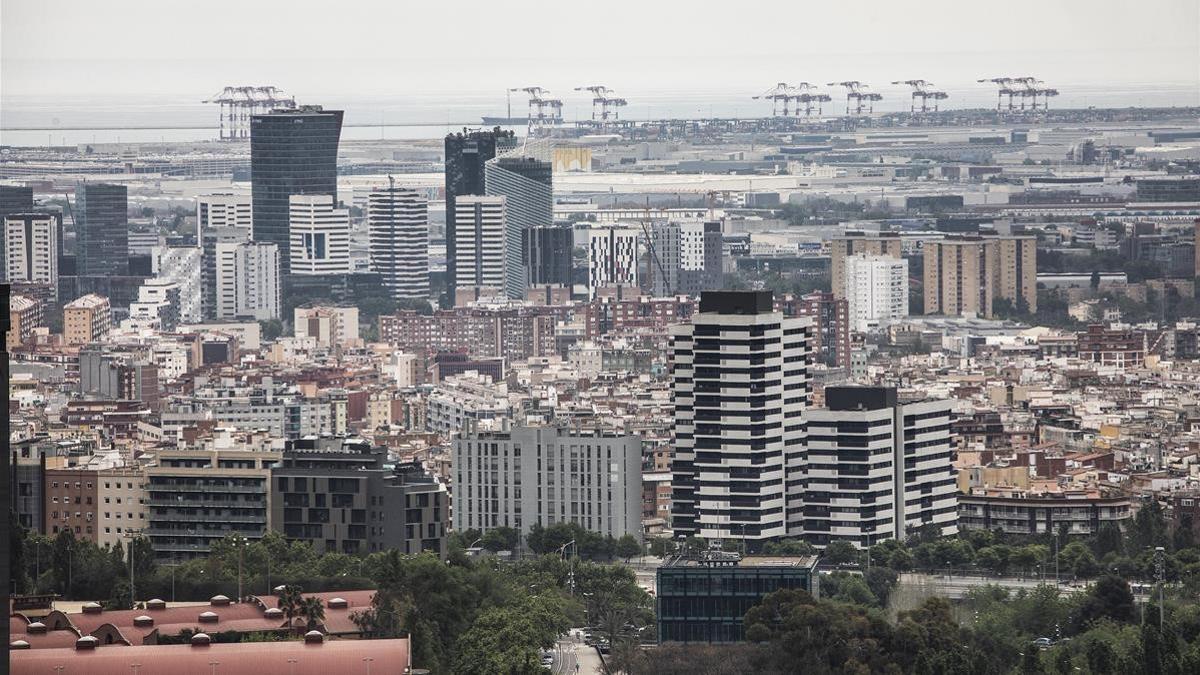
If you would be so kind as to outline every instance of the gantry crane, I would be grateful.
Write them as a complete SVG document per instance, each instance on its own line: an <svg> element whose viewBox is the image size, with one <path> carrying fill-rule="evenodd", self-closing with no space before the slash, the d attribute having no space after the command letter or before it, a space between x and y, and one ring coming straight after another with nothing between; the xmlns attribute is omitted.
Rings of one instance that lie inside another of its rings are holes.
<svg viewBox="0 0 1200 675"><path fill-rule="evenodd" d="M873 103L882 100L881 94L869 92L869 86L859 81L843 81L841 82L831 82L826 86L840 86L845 88L847 93L846 114L862 115L866 106L868 114L873 113ZM865 101L867 105L863 106Z"/></svg>
<svg viewBox="0 0 1200 675"><path fill-rule="evenodd" d="M611 119L616 121L619 117L618 108L627 106L627 100L623 98L612 96L613 91L602 85L591 85L593 86L576 87L574 91L588 91L592 93L592 120L599 120L603 126Z"/></svg>
<svg viewBox="0 0 1200 675"><path fill-rule="evenodd" d="M529 115L528 120L530 128L561 124L562 120L562 110L563 104L561 100L545 97L550 91L537 86L529 86L531 87L515 88L509 91L522 91L529 95Z"/></svg>
<svg viewBox="0 0 1200 675"><path fill-rule="evenodd" d="M832 100L828 94L818 93L809 93L805 92L797 97L798 102L804 104L804 113L806 117L811 116L815 106L818 116L823 115L823 104ZM798 115L800 111L799 104L796 109Z"/></svg>
<svg viewBox="0 0 1200 675"><path fill-rule="evenodd" d="M1008 77L997 77L993 78L983 78L976 81L980 83L989 82L995 84L998 88L997 111L999 112L1002 108L1002 101L1004 96L1008 96L1008 110L1014 110L1012 97L1018 92L1011 87L1015 79Z"/></svg>
<svg viewBox="0 0 1200 675"><path fill-rule="evenodd" d="M1039 109L1038 96L1043 97L1042 109L1046 108L1049 98L1059 95L1058 89L1040 87L1044 81L1030 76L1022 77L1002 77L978 80L978 82L990 82L998 85L998 96L997 111L1002 110L1002 98L1008 96L1007 111L1026 110L1026 100L1029 104L1028 109L1035 111ZM1019 107L1013 102L1014 96L1020 100Z"/></svg>
<svg viewBox="0 0 1200 675"><path fill-rule="evenodd" d="M203 102L220 104L220 115L219 136L220 140L243 140L250 137L250 117L256 114L268 112L280 108L291 109L296 107L295 99L281 90L273 86L228 86Z"/></svg>
<svg viewBox="0 0 1200 675"><path fill-rule="evenodd" d="M780 116L779 103L783 103L782 114L785 117L789 115L789 104L796 96L794 90L786 83L780 82L770 89L758 95L751 97L756 100L761 99L771 100L773 105L772 112L772 116Z"/></svg>
<svg viewBox="0 0 1200 675"><path fill-rule="evenodd" d="M916 113L918 110L915 102L919 98L922 102L919 111L924 113L929 111L928 101L934 101L933 109L934 113L938 111L938 101L948 99L948 94L943 91L934 90L932 82L919 79L914 80L894 81L891 84L907 84L913 88L912 95L912 102L910 106L910 113Z"/></svg>

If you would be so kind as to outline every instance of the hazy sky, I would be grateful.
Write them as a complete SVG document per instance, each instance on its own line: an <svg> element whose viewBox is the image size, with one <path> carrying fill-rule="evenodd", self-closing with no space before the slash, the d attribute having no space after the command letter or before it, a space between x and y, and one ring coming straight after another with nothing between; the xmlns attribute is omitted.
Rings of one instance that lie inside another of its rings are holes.
<svg viewBox="0 0 1200 675"><path fill-rule="evenodd" d="M0 0L0 94L31 95L156 93L204 97L229 84L274 84L304 98L322 95L435 94L451 91L490 92L536 83L562 94L581 83L604 83L620 91L765 89L777 81L887 80L924 78L944 88L975 86L977 77L1033 74L1055 87L1062 84L1200 82L1200 3L1196 0L1046 0L798 1L518 0L488 2L315 0Z"/></svg>

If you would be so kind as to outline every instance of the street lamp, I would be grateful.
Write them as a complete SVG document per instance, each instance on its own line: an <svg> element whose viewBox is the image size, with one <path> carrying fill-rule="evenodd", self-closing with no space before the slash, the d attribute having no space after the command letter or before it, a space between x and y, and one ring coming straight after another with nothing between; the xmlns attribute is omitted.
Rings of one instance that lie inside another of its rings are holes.
<svg viewBox="0 0 1200 675"><path fill-rule="evenodd" d="M130 600L131 610L135 605L135 592L134 569L134 550L137 537L142 533L142 529L128 529L123 533L122 537L128 539L129 574L130 596Z"/></svg>
<svg viewBox="0 0 1200 675"><path fill-rule="evenodd" d="M1161 546L1156 546L1155 549L1156 574L1159 586L1160 634L1163 628L1164 614L1164 597L1163 597L1165 582L1165 549Z"/></svg>
<svg viewBox="0 0 1200 675"><path fill-rule="evenodd" d="M243 554L245 549L250 544L249 540L243 535L239 534L234 536L232 543L238 552L238 595L237 602L242 602L243 596Z"/></svg>
<svg viewBox="0 0 1200 675"><path fill-rule="evenodd" d="M371 665L374 659L370 657L365 657L361 660L366 664L366 675L370 675Z"/></svg>

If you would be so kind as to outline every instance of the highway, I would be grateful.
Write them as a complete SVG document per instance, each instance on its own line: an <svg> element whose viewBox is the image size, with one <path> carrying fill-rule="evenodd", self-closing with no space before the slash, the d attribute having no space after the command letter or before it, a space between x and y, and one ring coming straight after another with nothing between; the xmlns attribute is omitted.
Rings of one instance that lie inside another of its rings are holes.
<svg viewBox="0 0 1200 675"><path fill-rule="evenodd" d="M937 595L954 599L961 599L970 589L991 585L999 586L1012 590L1026 589L1031 590L1044 583L1053 585L1053 578L1041 579L1034 577L1017 578L1009 577L996 577L965 575L955 575L912 573L902 573L899 578L899 585L911 587L923 587L931 590ZM1085 590L1090 582L1079 581L1071 583L1064 579L1059 586L1060 595L1066 595Z"/></svg>

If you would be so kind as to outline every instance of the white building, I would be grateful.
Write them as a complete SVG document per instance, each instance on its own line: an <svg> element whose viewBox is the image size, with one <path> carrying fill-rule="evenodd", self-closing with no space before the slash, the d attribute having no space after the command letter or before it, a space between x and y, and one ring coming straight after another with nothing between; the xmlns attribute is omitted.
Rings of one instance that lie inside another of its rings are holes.
<svg viewBox="0 0 1200 675"><path fill-rule="evenodd" d="M609 286L636 286L638 282L637 267L639 230L623 227L598 227L587 230L588 270L588 283L589 297L594 298L598 289Z"/></svg>
<svg viewBox="0 0 1200 675"><path fill-rule="evenodd" d="M57 289L58 283L58 255L60 243L61 217L56 213L32 213L5 216L3 233L5 248L4 272L6 281L48 284Z"/></svg>
<svg viewBox="0 0 1200 675"><path fill-rule="evenodd" d="M455 202L455 284L457 288L480 287L503 289L505 285L506 235L506 198L502 196L457 196Z"/></svg>
<svg viewBox="0 0 1200 675"><path fill-rule="evenodd" d="M279 271L280 265L278 245L270 243L235 242L222 242L215 245L216 267L215 317L222 319L245 317L257 320L280 319L280 286Z"/></svg>
<svg viewBox="0 0 1200 675"><path fill-rule="evenodd" d="M337 346L351 346L359 344L359 313L357 307L316 306L318 307L297 307L294 311L294 336L299 339L312 338L318 346L326 348Z"/></svg>
<svg viewBox="0 0 1200 675"><path fill-rule="evenodd" d="M841 539L861 549L887 539L904 540L910 528L935 527L939 536L957 533L957 498L956 475L951 458L950 401L936 400L905 404L898 403L895 389L884 387L826 387L826 408L809 410L808 421L807 517L804 522L804 539L819 547Z"/></svg>
<svg viewBox="0 0 1200 675"><path fill-rule="evenodd" d="M430 295L428 248L429 229L427 201L413 189L390 187L371 192L368 199L367 218L369 233L369 254L371 269L381 274L384 285L395 299L426 299Z"/></svg>
<svg viewBox="0 0 1200 675"><path fill-rule="evenodd" d="M163 246L152 249L152 270L156 278L176 285L179 289L179 312L180 320L187 323L194 323L203 320L202 303L202 249L197 247L182 247Z"/></svg>
<svg viewBox="0 0 1200 675"><path fill-rule="evenodd" d="M844 296L848 301L849 319L853 330L864 332L907 317L908 313L908 260L901 258L873 255L855 255L846 257L844 279L845 283Z"/></svg>
<svg viewBox="0 0 1200 675"><path fill-rule="evenodd" d="M490 376L482 375L475 371L469 371L458 375L446 377L431 390L426 400L426 423L428 430L444 434L457 433L468 423L486 422L483 426L511 419L513 412L508 396L507 384L503 382L493 382Z"/></svg>
<svg viewBox="0 0 1200 675"><path fill-rule="evenodd" d="M197 206L198 242L203 239L203 233L209 230L228 227L248 230L252 230L252 199L250 194L215 193L196 196Z"/></svg>
<svg viewBox="0 0 1200 675"><path fill-rule="evenodd" d="M772 292L703 292L698 311L691 323L671 326L672 387L675 409L676 452L673 464L673 527L677 535L702 537L712 540L743 539L751 551L760 549L764 540L802 533L805 459L805 412L810 399L807 365L811 318L787 318L773 309Z"/></svg>
<svg viewBox="0 0 1200 675"><path fill-rule="evenodd" d="M290 262L290 273L300 275L344 274L350 272L349 239L349 211L337 208L331 195L292 195L289 200Z"/></svg>
<svg viewBox="0 0 1200 675"><path fill-rule="evenodd" d="M512 527L526 535L534 524L546 527L560 523L574 523L596 534L618 537L628 534L641 540L641 440L637 436L616 434L598 429L561 426L522 427L492 432L470 432L454 442L452 464L455 494L453 523L456 530Z"/></svg>

